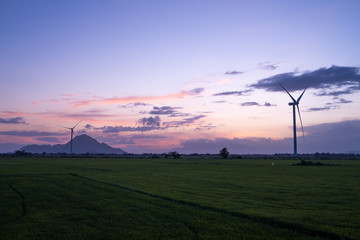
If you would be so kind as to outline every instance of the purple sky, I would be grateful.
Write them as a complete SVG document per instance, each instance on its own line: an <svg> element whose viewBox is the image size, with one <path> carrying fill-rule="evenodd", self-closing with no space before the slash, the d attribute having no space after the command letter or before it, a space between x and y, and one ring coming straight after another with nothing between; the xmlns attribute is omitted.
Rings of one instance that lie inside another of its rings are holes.
<svg viewBox="0 0 360 240"><path fill-rule="evenodd" d="M0 152L13 151L27 144L49 144L66 143L70 138L70 132L61 126L72 127L82 119L74 135L85 133L112 146L136 153L176 150L183 153L217 153L223 147L228 147L231 153L265 153L292 152L292 109L288 104L291 100L278 84L283 84L296 99L306 86L308 88L299 104L306 138L302 138L301 128L298 120L298 153L315 152L360 152L360 45L359 12L360 2L355 0L337 1L328 0L310 1L136 1L34 1L2 0L0 4Z"/></svg>

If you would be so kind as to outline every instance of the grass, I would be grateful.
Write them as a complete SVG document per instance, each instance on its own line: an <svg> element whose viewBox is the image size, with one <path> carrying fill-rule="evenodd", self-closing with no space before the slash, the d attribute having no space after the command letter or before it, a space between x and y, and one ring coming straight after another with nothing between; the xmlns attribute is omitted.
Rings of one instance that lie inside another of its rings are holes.
<svg viewBox="0 0 360 240"><path fill-rule="evenodd" d="M110 159L0 158L0 239L172 239L360 239L360 161L330 161L338 166L288 166L295 161L278 160L273 167L270 160L170 159Z"/></svg>

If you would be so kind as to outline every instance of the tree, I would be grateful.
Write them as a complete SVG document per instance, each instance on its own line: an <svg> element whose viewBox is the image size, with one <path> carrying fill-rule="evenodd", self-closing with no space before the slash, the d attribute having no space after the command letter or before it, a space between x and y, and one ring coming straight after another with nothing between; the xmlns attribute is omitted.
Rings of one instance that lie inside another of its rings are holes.
<svg viewBox="0 0 360 240"><path fill-rule="evenodd" d="M219 153L220 155L223 159L227 159L229 155L229 152L227 148L226 147L222 149L221 149Z"/></svg>
<svg viewBox="0 0 360 240"><path fill-rule="evenodd" d="M171 152L170 152L167 154L173 158L180 158L181 155L177 152L175 151Z"/></svg>

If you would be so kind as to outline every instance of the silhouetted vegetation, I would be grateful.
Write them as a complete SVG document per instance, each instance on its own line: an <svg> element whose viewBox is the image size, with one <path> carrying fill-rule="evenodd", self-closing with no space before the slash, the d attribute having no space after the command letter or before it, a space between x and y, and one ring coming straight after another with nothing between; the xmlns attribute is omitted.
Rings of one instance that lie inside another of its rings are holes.
<svg viewBox="0 0 360 240"><path fill-rule="evenodd" d="M65 152L59 153L48 153L44 152L40 153L31 153L24 151L17 151L13 153L6 153L0 154L0 157L23 157L64 158L130 158L154 158L158 159L165 158L172 158L199 159L205 159L224 158L219 154L212 154L208 153L204 154L200 153L185 154L181 154L175 151L167 153L154 153L132 154L134 153L116 154L87 153L79 154L69 154ZM307 154L298 154L296 157L292 154L282 154L229 154L227 158L230 159L261 159L284 160L350 160L360 160L360 154L356 154L352 153L348 154L321 153Z"/></svg>
<svg viewBox="0 0 360 240"><path fill-rule="evenodd" d="M181 157L182 156L178 153L179 152L174 151L170 152L164 155L165 158L172 158L177 159Z"/></svg>
<svg viewBox="0 0 360 240"><path fill-rule="evenodd" d="M316 162L301 160L301 162L299 163L291 164L291 166L340 166L337 164L325 164L320 162Z"/></svg>
<svg viewBox="0 0 360 240"><path fill-rule="evenodd" d="M15 156L21 157L25 156L29 156L32 154L27 152L26 153L23 149L22 151L19 150L15 152L14 155Z"/></svg>
<svg viewBox="0 0 360 240"><path fill-rule="evenodd" d="M220 155L223 159L227 159L229 156L229 152L227 148L226 147L222 149L221 149L219 153Z"/></svg>

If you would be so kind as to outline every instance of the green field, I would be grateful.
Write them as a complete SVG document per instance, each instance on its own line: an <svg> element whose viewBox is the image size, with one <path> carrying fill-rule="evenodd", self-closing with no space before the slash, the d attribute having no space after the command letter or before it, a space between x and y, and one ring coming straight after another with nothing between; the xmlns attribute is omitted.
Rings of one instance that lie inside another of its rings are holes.
<svg viewBox="0 0 360 240"><path fill-rule="evenodd" d="M340 166L288 166L296 160L277 160L274 167L271 163L275 160L172 159L94 159L60 158L0 158L0 239L148 239L360 239L360 161L330 161Z"/></svg>

